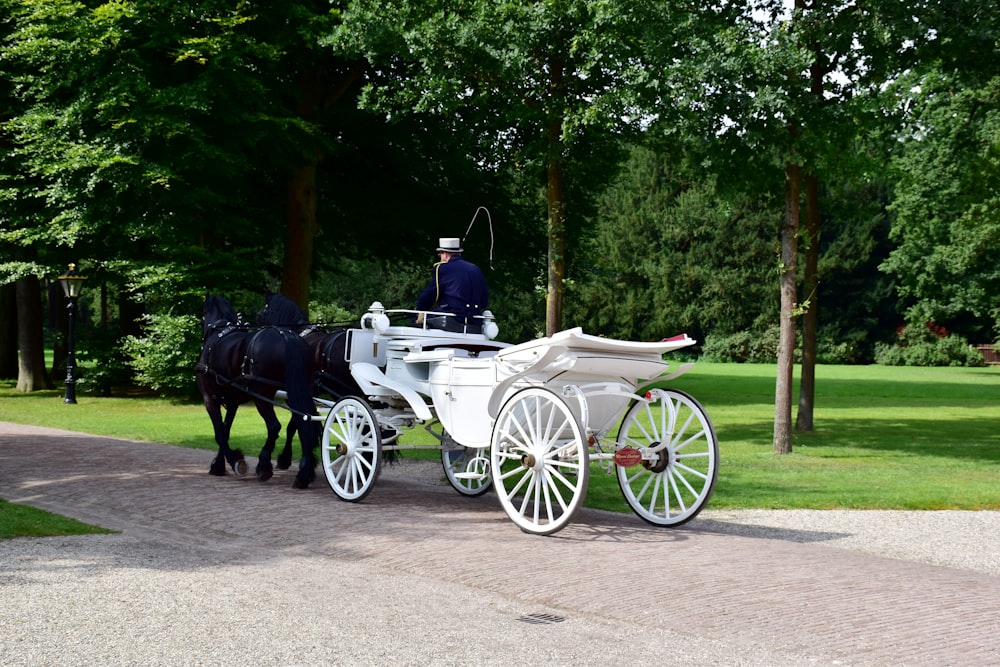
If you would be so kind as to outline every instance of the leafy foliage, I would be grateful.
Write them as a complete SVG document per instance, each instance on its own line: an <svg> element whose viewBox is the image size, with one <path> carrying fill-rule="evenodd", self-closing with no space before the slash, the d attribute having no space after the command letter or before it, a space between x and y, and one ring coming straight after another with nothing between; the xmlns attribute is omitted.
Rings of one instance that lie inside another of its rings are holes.
<svg viewBox="0 0 1000 667"><path fill-rule="evenodd" d="M201 346L200 319L192 315L148 314L144 319L144 336L126 336L123 348L131 366L136 372L135 379L142 386L167 394L193 395L195 391L194 373L192 360L197 359Z"/></svg>
<svg viewBox="0 0 1000 667"><path fill-rule="evenodd" d="M911 322L938 321L969 336L1000 338L1000 308L996 299L1000 289L1000 185L1000 76L993 77L978 87L964 88L955 77L934 71L920 81L922 94L912 121L913 132L894 161L899 176L892 208L894 218L891 237L898 244L882 266L897 279L899 292L908 302L907 319Z"/></svg>

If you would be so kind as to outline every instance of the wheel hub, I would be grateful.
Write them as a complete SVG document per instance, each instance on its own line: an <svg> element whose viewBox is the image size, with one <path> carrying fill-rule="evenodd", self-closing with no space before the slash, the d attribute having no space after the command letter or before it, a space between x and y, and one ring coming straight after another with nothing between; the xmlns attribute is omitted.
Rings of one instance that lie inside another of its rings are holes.
<svg viewBox="0 0 1000 667"><path fill-rule="evenodd" d="M654 461L645 460L641 463L646 469L653 473L660 473L667 469L673 459L667 446L657 452L657 457ZM656 447L661 443L652 443L650 446L651 449Z"/></svg>

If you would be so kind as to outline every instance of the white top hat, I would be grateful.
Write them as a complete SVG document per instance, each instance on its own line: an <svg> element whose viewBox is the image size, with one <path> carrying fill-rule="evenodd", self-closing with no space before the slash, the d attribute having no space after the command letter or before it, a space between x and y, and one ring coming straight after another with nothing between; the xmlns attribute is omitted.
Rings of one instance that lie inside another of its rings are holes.
<svg viewBox="0 0 1000 667"><path fill-rule="evenodd" d="M436 252L462 253L461 240L458 238L439 238L439 246Z"/></svg>

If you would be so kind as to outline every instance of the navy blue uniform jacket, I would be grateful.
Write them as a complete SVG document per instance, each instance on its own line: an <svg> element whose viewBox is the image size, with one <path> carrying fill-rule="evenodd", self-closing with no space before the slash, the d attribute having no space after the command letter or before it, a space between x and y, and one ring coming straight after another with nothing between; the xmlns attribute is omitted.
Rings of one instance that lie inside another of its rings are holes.
<svg viewBox="0 0 1000 667"><path fill-rule="evenodd" d="M467 318L480 314L488 307L488 285L479 267L460 256L454 256L447 262L434 264L434 275L417 300L416 309L421 310L455 313L463 324L472 324L476 322Z"/></svg>

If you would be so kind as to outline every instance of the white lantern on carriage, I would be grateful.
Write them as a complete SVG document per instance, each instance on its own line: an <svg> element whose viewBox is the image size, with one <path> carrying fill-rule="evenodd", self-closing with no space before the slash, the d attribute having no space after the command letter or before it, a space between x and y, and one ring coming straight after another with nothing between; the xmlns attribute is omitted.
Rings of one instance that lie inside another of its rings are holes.
<svg viewBox="0 0 1000 667"><path fill-rule="evenodd" d="M388 316L386 315L384 306L380 302L376 301L371 304L368 312L363 315L361 319L361 328L364 329L370 327L380 334L385 332L391 324Z"/></svg>
<svg viewBox="0 0 1000 667"><path fill-rule="evenodd" d="M482 315L483 321L482 328L482 332L485 337L490 340L494 340L497 336L500 330L494 320L494 316L490 310L485 310Z"/></svg>

